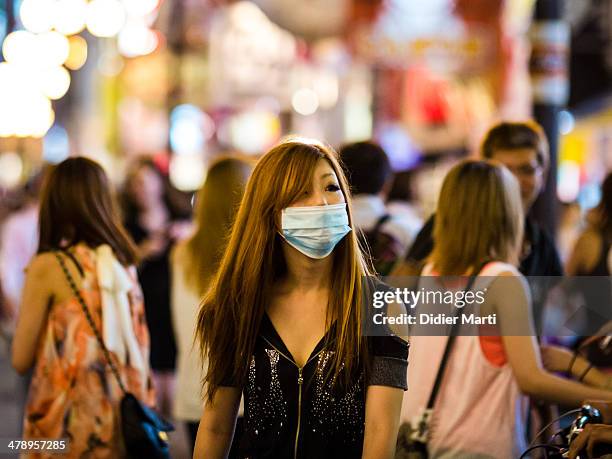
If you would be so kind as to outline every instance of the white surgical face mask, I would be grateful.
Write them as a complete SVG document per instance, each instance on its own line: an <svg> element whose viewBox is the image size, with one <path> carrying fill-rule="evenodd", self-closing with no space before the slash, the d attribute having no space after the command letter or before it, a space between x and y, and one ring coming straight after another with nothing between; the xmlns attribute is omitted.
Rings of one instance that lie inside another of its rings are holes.
<svg viewBox="0 0 612 459"><path fill-rule="evenodd" d="M331 205L299 207L291 207L283 209L281 218L282 236L290 245L308 257L315 259L321 259L327 257L333 250L339 241L351 231L345 203Z"/></svg>

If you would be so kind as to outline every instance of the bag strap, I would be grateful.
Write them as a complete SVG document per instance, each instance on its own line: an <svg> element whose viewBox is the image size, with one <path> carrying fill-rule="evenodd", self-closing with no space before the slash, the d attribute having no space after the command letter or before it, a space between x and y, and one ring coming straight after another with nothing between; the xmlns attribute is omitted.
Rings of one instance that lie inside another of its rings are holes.
<svg viewBox="0 0 612 459"><path fill-rule="evenodd" d="M68 270L64 261L57 251L53 252L57 259L61 267L74 295L79 302L90 326L97 340L103 351L104 355L121 390L124 394L128 393L121 379L118 371L114 363L111 358L110 353L105 345L100 332L96 327L90 312L71 275Z"/></svg>
<svg viewBox="0 0 612 459"><path fill-rule="evenodd" d="M454 321L450 331L449 337L446 344L443 355L435 380L427 405L426 409L432 409L435 403L441 384L445 369L447 365L450 355L456 336L454 332L456 328L456 321ZM466 292L470 291L474 284L476 279L484 266L489 262L487 261L480 266L478 270L471 274L466 287L464 291ZM454 316L458 316L459 310L457 307Z"/></svg>
<svg viewBox="0 0 612 459"><path fill-rule="evenodd" d="M67 248L60 248L61 252L69 257L75 265L78 270L81 277L84 277L84 271L81 265L78 261L75 255Z"/></svg>

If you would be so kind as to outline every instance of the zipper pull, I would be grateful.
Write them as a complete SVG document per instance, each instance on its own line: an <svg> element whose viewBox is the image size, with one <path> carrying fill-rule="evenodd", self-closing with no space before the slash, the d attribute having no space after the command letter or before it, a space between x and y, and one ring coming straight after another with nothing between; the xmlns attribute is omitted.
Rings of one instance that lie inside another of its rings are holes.
<svg viewBox="0 0 612 459"><path fill-rule="evenodd" d="M303 370L303 367L299 367L301 368L298 368L298 385L300 385L300 387L303 383L303 378L302 374Z"/></svg>

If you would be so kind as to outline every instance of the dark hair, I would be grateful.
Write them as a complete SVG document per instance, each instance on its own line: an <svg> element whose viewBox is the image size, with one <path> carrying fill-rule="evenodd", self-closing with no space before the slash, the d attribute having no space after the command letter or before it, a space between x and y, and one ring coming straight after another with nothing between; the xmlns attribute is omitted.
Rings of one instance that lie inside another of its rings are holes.
<svg viewBox="0 0 612 459"><path fill-rule="evenodd" d="M40 232L38 253L55 250L82 242L93 248L107 243L112 249L120 262L125 265L135 264L137 260L136 248L121 223L116 204L111 193L111 185L102 167L92 160L82 157L73 157L65 160L52 168L45 178L41 194L39 228Z"/></svg>
<svg viewBox="0 0 612 459"><path fill-rule="evenodd" d="M414 170L407 170L405 171L399 172L394 175L393 183L387 199L389 201L396 200L410 202L414 200L413 192Z"/></svg>
<svg viewBox="0 0 612 459"><path fill-rule="evenodd" d="M481 148L482 157L491 159L497 150L514 150L527 148L535 150L539 164L546 169L549 163L549 148L546 136L541 126L535 121L530 120L522 122L501 122L491 127L485 136Z"/></svg>
<svg viewBox="0 0 612 459"><path fill-rule="evenodd" d="M130 183L135 175L140 169L147 168L154 172L159 178L163 188L163 200L171 220L184 219L190 218L192 212L190 202L181 192L172 186L167 176L159 168L151 158L143 157L132 163L129 169L120 197L121 204L125 221L132 222L140 213L140 209L133 196L130 187Z"/></svg>
<svg viewBox="0 0 612 459"><path fill-rule="evenodd" d="M340 159L346 172L353 195L363 194L376 194L380 192L391 174L391 168L389 160L384 150L378 145L372 142L367 141L354 143L343 146L340 151Z"/></svg>
<svg viewBox="0 0 612 459"><path fill-rule="evenodd" d="M606 237L612 236L612 171L605 178L601 186L601 199L598 208L600 212L600 216L601 220L600 224L603 232Z"/></svg>

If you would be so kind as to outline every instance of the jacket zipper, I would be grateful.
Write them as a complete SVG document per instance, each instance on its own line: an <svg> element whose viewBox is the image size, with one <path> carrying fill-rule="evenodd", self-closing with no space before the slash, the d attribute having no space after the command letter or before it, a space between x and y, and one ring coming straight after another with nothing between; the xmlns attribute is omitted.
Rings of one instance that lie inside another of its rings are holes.
<svg viewBox="0 0 612 459"><path fill-rule="evenodd" d="M295 439L294 454L294 459L297 459L299 438L301 425L301 415L302 395L303 375L302 377L303 371L303 367L299 367L298 370L298 412L298 420Z"/></svg>
<svg viewBox="0 0 612 459"><path fill-rule="evenodd" d="M276 350L282 356L287 360L297 367L298 371L298 416L297 425L294 448L294 459L297 459L298 448L299 438L301 426L301 416L302 396L303 374L303 370L306 365L311 361L317 357L323 350L323 349L318 352L310 358L307 361L304 366L300 367L296 364L294 360L283 353L266 338L262 337L264 341Z"/></svg>

